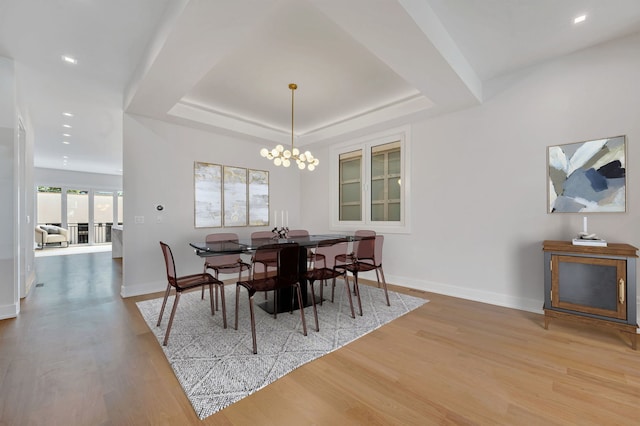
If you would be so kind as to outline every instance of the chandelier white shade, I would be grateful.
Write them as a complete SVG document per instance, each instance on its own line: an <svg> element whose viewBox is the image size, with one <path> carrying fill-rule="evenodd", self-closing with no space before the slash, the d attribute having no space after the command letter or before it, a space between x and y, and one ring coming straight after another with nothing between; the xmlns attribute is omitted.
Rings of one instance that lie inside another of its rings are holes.
<svg viewBox="0 0 640 426"><path fill-rule="evenodd" d="M274 148L270 150L266 148L262 148L260 152L261 156L273 161L276 166L280 166L289 167L294 160L298 168L302 170L307 169L312 172L319 163L318 159L314 158L310 151L306 151L302 154L298 148L294 148L294 91L298 88L295 83L289 84L289 89L291 89L291 149L285 149L283 145L279 144Z"/></svg>

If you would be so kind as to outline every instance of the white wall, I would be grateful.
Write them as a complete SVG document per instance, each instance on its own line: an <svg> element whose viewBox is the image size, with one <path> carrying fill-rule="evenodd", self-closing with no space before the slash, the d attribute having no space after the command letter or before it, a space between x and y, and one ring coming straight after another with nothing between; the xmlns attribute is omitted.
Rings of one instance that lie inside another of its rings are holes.
<svg viewBox="0 0 640 426"><path fill-rule="evenodd" d="M612 242L625 242L640 248L640 202L636 195L640 186L640 86L637 82L640 71L640 34L632 37L581 52L492 82L484 91L492 96L480 106L432 119L413 122L412 127L413 231L411 235L386 235L384 265L388 282L485 302L539 312L543 305L543 266L542 241L546 239L569 240L582 228L582 214L547 214L546 146L620 135L627 135L627 213L589 214L589 230ZM315 195L301 206L305 226L311 229L326 227L329 222L328 192L322 185L328 181L327 149L314 145L311 150L322 162L316 174L304 176L301 187Z"/></svg>
<svg viewBox="0 0 640 426"><path fill-rule="evenodd" d="M257 230L268 230L268 227L216 228L194 228L194 183L193 170L195 161L214 163L270 171L270 209L289 211L289 221L292 228L301 222L299 215L299 197L301 190L298 178L301 172L296 169L277 168L259 155L260 146L255 143L187 127L154 120L130 114L124 114L124 191L125 195L123 245L123 287L121 292L124 297L166 289L166 272L158 241L164 241L170 245L176 260L177 273L181 275L202 271L203 262L188 245L189 241L203 241L207 233L222 232L237 232L242 238ZM160 214L154 209L157 204L163 204L165 208ZM135 223L135 216L144 216L144 223Z"/></svg>
<svg viewBox="0 0 640 426"><path fill-rule="evenodd" d="M16 130L17 119L16 110L16 96L14 64L12 60L0 57L0 206L0 234L6 236L0 240L0 319L15 317L19 311L19 288L18 281L19 277L16 267L18 257L16 251L18 236L14 231L17 225L16 214L18 207L16 193L18 186L17 175Z"/></svg>

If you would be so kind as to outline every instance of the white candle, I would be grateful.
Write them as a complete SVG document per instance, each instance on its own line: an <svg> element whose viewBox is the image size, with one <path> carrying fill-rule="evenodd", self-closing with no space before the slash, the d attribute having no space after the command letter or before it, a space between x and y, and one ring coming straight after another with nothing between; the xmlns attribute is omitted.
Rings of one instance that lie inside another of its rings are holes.
<svg viewBox="0 0 640 426"><path fill-rule="evenodd" d="M274 210L274 227L277 227L277 211Z"/></svg>
<svg viewBox="0 0 640 426"><path fill-rule="evenodd" d="M587 222L587 217L585 217L587 216L583 217L583 233L587 234L588 233L587 230L588 229Z"/></svg>
<svg viewBox="0 0 640 426"><path fill-rule="evenodd" d="M281 211L281 226L284 227L284 211L285 210Z"/></svg>
<svg viewBox="0 0 640 426"><path fill-rule="evenodd" d="M284 226L288 227L289 226L289 222L288 209L286 212L286 225Z"/></svg>

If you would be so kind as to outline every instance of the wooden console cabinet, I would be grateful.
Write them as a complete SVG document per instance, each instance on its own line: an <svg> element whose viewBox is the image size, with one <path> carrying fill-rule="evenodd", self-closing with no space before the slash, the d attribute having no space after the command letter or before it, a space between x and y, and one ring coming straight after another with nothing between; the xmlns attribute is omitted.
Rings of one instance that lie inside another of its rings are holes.
<svg viewBox="0 0 640 426"><path fill-rule="evenodd" d="M594 326L600 326L619 331L629 336L633 350L637 349L636 282L636 268L637 248L627 244L609 244L605 247L574 245L569 241L552 241L548 240L543 242L544 260L545 301L544 306L546 330L552 318L571 320Z"/></svg>

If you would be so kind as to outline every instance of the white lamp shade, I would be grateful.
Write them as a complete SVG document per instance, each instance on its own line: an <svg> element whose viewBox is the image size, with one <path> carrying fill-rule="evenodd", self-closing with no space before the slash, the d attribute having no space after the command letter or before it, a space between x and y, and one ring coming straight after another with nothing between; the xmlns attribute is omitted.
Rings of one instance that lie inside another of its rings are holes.
<svg viewBox="0 0 640 426"><path fill-rule="evenodd" d="M263 157L267 157L267 155L269 152L266 148L262 148L260 151L260 155Z"/></svg>
<svg viewBox="0 0 640 426"><path fill-rule="evenodd" d="M282 162L281 158L278 157L274 159L274 163L276 166L280 166L282 163Z"/></svg>

